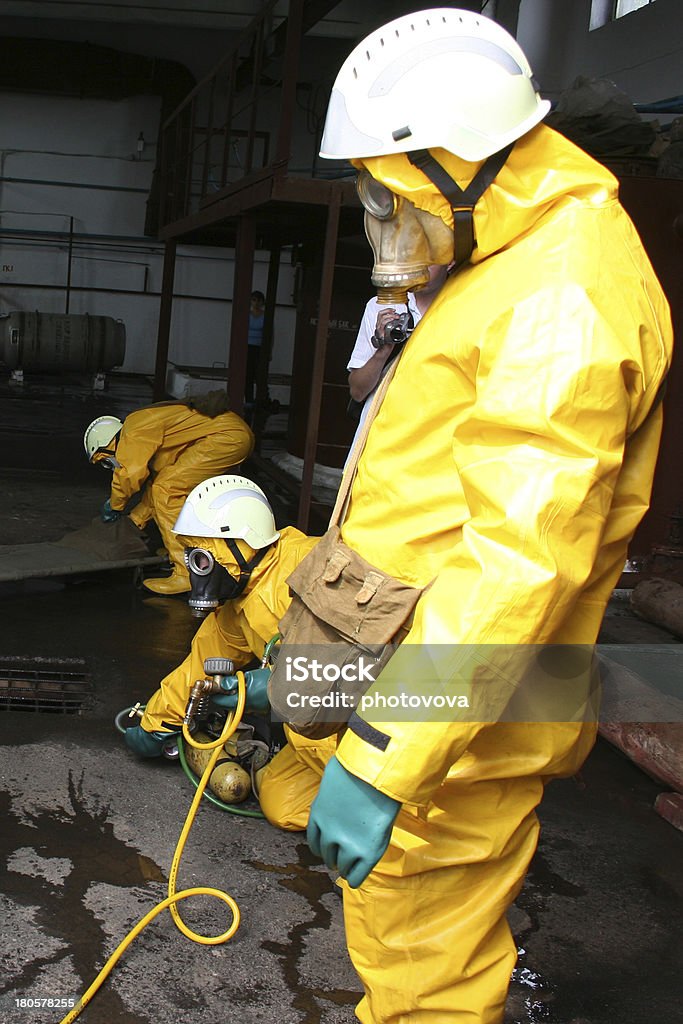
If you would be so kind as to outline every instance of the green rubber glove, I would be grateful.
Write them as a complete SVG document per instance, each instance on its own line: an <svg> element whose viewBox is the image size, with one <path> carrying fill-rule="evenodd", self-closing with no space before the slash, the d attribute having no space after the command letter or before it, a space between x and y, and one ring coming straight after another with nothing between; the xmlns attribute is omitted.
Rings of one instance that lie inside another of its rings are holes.
<svg viewBox="0 0 683 1024"><path fill-rule="evenodd" d="M116 522L121 517L122 513L119 511L112 509L110 499L108 499L103 503L100 515L103 522L108 523Z"/></svg>
<svg viewBox="0 0 683 1024"><path fill-rule="evenodd" d="M142 757L160 757L166 742L177 734L173 732L148 732L139 725L125 729L123 734L125 743L133 752Z"/></svg>
<svg viewBox="0 0 683 1024"><path fill-rule="evenodd" d="M337 870L353 889L359 887L382 857L388 846L394 821L402 804L363 781L345 769L334 755L326 766L317 795L311 807L307 833L308 842L313 853L322 858L328 868Z"/></svg>
<svg viewBox="0 0 683 1024"><path fill-rule="evenodd" d="M270 705L268 694L268 683L271 673L269 668L262 668L245 672L246 696L245 711L261 713L269 711ZM220 685L223 693L211 696L212 702L221 707L233 710L237 708L238 694L237 676L221 676Z"/></svg>

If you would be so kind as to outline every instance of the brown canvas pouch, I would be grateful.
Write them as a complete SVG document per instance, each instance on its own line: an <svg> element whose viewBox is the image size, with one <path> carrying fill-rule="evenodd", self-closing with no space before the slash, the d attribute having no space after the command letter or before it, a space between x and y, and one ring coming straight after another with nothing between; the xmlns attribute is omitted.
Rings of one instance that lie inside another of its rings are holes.
<svg viewBox="0 0 683 1024"><path fill-rule="evenodd" d="M341 729L354 709L354 704L371 685L407 633L414 608L423 590L406 585L369 563L341 540L339 527L333 526L288 578L292 601L279 626L284 646L274 665L269 685L271 706L276 717L287 723L293 730L310 738L329 736ZM303 669L314 661L325 667L316 672ZM316 698L326 698L326 704L316 706Z"/></svg>

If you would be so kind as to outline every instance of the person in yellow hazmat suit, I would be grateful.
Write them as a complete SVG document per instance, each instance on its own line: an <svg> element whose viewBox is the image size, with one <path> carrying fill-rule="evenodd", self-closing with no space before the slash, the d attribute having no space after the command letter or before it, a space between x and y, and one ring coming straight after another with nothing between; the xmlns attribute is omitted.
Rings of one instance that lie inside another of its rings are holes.
<svg viewBox="0 0 683 1024"><path fill-rule="evenodd" d="M345 60L331 92L320 156L354 163L374 262L372 281L389 304L427 280L428 264L456 262L451 275L405 345L359 457L339 538L328 534L296 570L329 589L326 624L335 623L334 598L354 557L367 563L366 583L392 580L419 592L404 640L350 714L333 757L317 761L296 733L264 770L260 804L272 824L307 830L311 849L342 876L347 947L366 992L355 1012L362 1024L500 1024L516 951L504 914L520 889L538 838L537 808L547 780L576 772L594 744L596 721L528 709L527 716L400 715L381 711L381 697L420 694L420 652L434 649L457 665L452 686L501 711L496 693L485 681L489 651L592 649L608 599L623 567L630 538L648 506L661 428L661 388L673 351L668 305L633 225L618 201L617 181L606 168L542 123L550 105L539 96L528 62L514 39L491 19L447 7L400 17L370 34ZM288 702L275 692L278 670L297 636L283 627L284 639L268 691L273 708L284 718ZM362 586L356 601L367 602L371 588ZM330 556L318 565L325 544Z"/></svg>
<svg viewBox="0 0 683 1024"><path fill-rule="evenodd" d="M142 580L146 589L161 595L185 593L190 590L189 574L183 560L183 547L173 534L173 527L188 494L197 484L211 476L237 466L251 454L254 444L253 432L240 416L228 410L226 393L218 391L186 401L161 402L132 412L123 421L113 416L98 417L86 429L84 439L86 454L91 462L113 471L110 496L103 505L100 516L104 522L113 522L126 512L132 500L139 496L140 500L128 512L130 520L141 530L153 519L157 524L172 567L171 576Z"/></svg>
<svg viewBox="0 0 683 1024"><path fill-rule="evenodd" d="M285 580L320 538L308 537L292 526L276 531L274 516L265 494L254 482L241 476L219 475L204 481L189 493L174 528L179 543L183 545L192 588L188 602L194 613L206 617L194 637L188 657L162 681L158 690L150 697L140 724L125 730L124 739L129 748L141 756L160 756L165 742L181 728L192 685L204 676L205 658L230 658L238 669L263 656L265 646L278 633L278 624L289 603L289 591ZM267 710L267 668L246 671L251 710ZM227 676L223 681L226 691L236 691L236 678ZM254 695L257 688L262 696L260 704ZM222 698L219 694L214 699L220 705Z"/></svg>

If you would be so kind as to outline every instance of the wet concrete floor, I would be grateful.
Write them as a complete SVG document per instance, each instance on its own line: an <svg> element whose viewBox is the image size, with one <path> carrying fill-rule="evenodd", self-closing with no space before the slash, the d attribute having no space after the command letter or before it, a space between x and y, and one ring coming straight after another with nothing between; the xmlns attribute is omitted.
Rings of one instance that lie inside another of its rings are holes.
<svg viewBox="0 0 683 1024"><path fill-rule="evenodd" d="M120 709L149 696L161 678L184 658L197 624L182 600L158 598L136 588L130 569L77 578L0 584L0 658L55 660L74 667L92 688L79 713L0 710L0 922L0 1022L57 1023L67 1010L18 1005L16 1000L77 999L130 928L165 895L171 859L193 791L176 763L139 761L126 751L112 721ZM543 833L526 884L510 916L519 950L505 1024L650 1024L681 1019L680 928L683 836L652 811L660 787L606 743L599 741L579 777L550 784L541 811ZM180 934L166 911L137 938L80 1018L89 1024L214 1024L233 1021L243 1024L350 1024L361 987L346 954L340 899L329 872L310 854L303 835L281 833L260 819L237 817L205 804L196 818L180 867L178 886L209 885L227 889L240 904L243 923L232 942L216 947L195 944ZM80 463L82 430L93 415L116 410L101 397L57 402L53 393L38 430L26 399L15 399L0 427L0 544L27 542L26 523L37 539L54 539L89 520L106 492L105 482ZM181 905L184 919L202 932L215 935L227 926L223 905L204 896ZM128 393L131 408L151 400L133 386ZM56 471L55 486L44 476L22 472L32 461L38 471ZM610 619L610 639L619 634L619 623ZM641 643L652 637L647 631L635 633Z"/></svg>

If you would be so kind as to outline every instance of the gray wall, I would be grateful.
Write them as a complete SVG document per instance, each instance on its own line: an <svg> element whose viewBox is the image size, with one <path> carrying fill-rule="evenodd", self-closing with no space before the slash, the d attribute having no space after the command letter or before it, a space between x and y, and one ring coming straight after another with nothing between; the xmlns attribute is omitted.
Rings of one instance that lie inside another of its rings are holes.
<svg viewBox="0 0 683 1024"><path fill-rule="evenodd" d="M545 95L553 99L579 75L609 78L636 103L651 102L683 94L683 5L680 0L658 0L624 17L589 32L591 0L521 0L517 38L527 54Z"/></svg>
<svg viewBox="0 0 683 1024"><path fill-rule="evenodd" d="M117 101L0 91L0 273L0 313L14 311L64 312L68 263L68 233L73 219L74 234L69 312L108 315L124 321L128 333L124 372L151 374L154 370L163 252L161 244L144 236L146 202L151 182L160 114L160 97L140 95ZM230 249L178 247L169 360L180 365L206 366L227 365L235 253ZM198 79L207 73L231 43L230 33L123 26L111 23L61 22L4 19L4 35L83 41L184 63ZM293 270L287 253L279 277L272 373L290 372L295 320L292 301ZM257 253L253 287L266 290L268 254ZM140 159L136 149L140 131L147 141Z"/></svg>
<svg viewBox="0 0 683 1024"><path fill-rule="evenodd" d="M71 311L114 316L126 322L128 341L124 371L153 373L162 265L162 246L144 236L145 207L154 161L160 109L158 96L134 96L119 102L8 92L0 93L0 169L6 181L0 184L0 310L64 311L68 257L66 234L72 219L78 237L73 250ZM579 74L609 77L636 102L652 101L683 93L683 24L681 0L659 0L617 22L589 32L591 0L521 0L518 35L546 95L553 98ZM223 365L227 362L234 264L232 250L179 248L169 359L180 365ZM6 17L2 34L89 42L182 63L200 80L227 50L236 36L227 32L86 21L50 21ZM312 87L301 95L310 109L297 111L293 166L309 174L313 137L324 113L327 91L351 41L318 39L307 41L307 68L304 77ZM289 373L295 324L291 259L285 252L279 284L272 372ZM265 291L267 267L265 252L258 254L253 286ZM135 147L141 130L147 143L140 160ZM277 128L277 111L273 109L273 134Z"/></svg>

